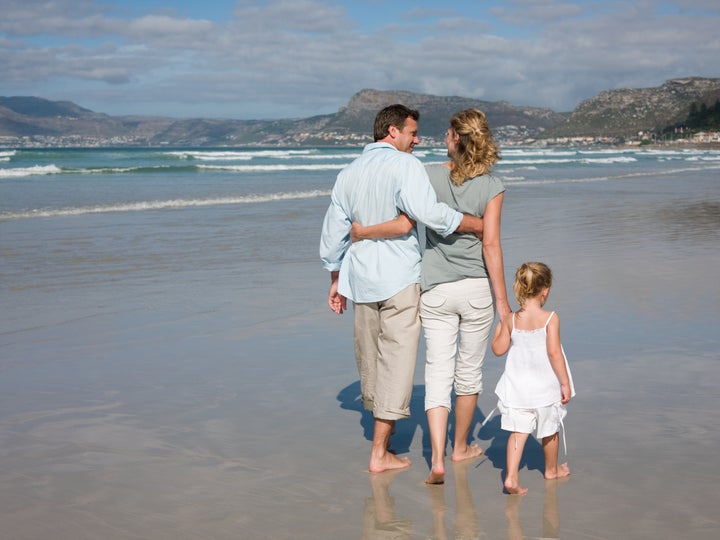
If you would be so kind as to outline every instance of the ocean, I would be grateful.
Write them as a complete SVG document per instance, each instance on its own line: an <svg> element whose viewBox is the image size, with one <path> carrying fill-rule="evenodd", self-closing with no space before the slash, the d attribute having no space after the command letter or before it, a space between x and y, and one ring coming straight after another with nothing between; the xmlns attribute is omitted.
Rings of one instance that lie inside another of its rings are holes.
<svg viewBox="0 0 720 540"><path fill-rule="evenodd" d="M505 148L494 172L506 185L501 232L508 284L517 265L526 260L545 260L555 272L555 283L547 306L562 315L562 337L579 395L569 404L567 439L572 476L554 491L540 479L541 449L531 446L520 476L531 491L518 503L500 492L505 443L496 419L480 430L480 421L494 406L492 391L503 363L488 353L474 436L485 450L484 460L450 473L445 493L423 486L429 452L422 402L422 357L418 363L412 418L398 423L396 449L413 459L412 468L379 481L366 473L369 420L357 404L357 375L352 352L352 313L337 318L325 305L329 279L318 258L319 230L337 172L361 152L361 148L111 149L0 149L0 527L12 538L374 538L390 529L397 537L440 538L464 522L474 536L503 537L520 527L526 536L553 536L541 526L549 518L567 538L718 538L720 527L716 514L720 473L713 464L718 444L720 320L720 150L673 148ZM414 154L426 163L445 160L445 150L419 147Z"/></svg>

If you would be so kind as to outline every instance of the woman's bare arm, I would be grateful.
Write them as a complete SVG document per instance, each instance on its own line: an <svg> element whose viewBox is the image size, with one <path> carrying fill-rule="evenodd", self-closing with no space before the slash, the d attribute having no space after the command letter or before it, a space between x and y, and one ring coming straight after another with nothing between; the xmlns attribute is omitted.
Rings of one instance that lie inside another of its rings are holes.
<svg viewBox="0 0 720 540"><path fill-rule="evenodd" d="M504 193L500 193L487 204L483 218L483 231L482 246L485 263L495 299L499 319L503 321L512 312L508 302L504 272L504 266L500 235L502 206Z"/></svg>
<svg viewBox="0 0 720 540"><path fill-rule="evenodd" d="M415 221L402 212L401 214L392 220L369 226L363 226L353 221L350 234L352 242L356 242L362 240L382 238L393 238L403 236L409 233L415 225Z"/></svg>

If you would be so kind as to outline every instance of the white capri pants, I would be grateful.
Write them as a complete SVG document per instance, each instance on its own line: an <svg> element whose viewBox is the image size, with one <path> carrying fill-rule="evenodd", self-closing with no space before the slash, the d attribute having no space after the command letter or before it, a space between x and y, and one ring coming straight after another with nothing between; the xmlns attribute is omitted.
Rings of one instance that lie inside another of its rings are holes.
<svg viewBox="0 0 720 540"><path fill-rule="evenodd" d="M468 278L459 281L441 284L421 294L421 319L426 341L425 387L426 385L425 410L443 406L451 411L451 393L454 385L456 395L469 395L482 393L482 366L495 313L489 278Z"/></svg>

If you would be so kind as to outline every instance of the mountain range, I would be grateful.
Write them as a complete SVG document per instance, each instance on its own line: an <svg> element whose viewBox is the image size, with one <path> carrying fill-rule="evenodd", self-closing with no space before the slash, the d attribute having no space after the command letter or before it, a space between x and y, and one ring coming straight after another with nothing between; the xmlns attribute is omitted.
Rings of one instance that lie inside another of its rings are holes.
<svg viewBox="0 0 720 540"><path fill-rule="evenodd" d="M545 108L517 106L504 101L494 102L454 96L447 97L401 91L360 90L337 113L298 119L260 120L211 119L207 118L185 119L144 116L112 116L95 112L68 101L52 101L36 97L0 97L0 145L16 147L31 146L239 146L252 145L281 146L324 145L355 145L370 141L375 113L381 108L392 103L401 103L421 111L420 124L422 140L440 143L449 118L453 113L466 108L478 108L485 111L497 140L517 142L566 137L633 138L640 132L660 131L670 125L680 124L687 118L691 105L713 105L720 97L720 78L689 77L669 80L659 87L649 88L608 90L582 102L571 112L558 112Z"/></svg>

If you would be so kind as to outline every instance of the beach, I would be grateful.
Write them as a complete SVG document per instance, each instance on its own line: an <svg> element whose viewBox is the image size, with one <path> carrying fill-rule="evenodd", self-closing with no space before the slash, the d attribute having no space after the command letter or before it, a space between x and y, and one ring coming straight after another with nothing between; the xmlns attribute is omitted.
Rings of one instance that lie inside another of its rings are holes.
<svg viewBox="0 0 720 540"><path fill-rule="evenodd" d="M337 317L326 306L329 278L318 258L319 232L333 178L349 153L323 166L315 157L284 176L275 169L198 172L187 170L137 176L74 174L0 179L0 486L0 530L7 539L266 539L431 538L714 539L720 537L718 443L720 361L720 287L715 276L720 263L720 155L715 151L659 159L641 167L645 154L612 153L607 163L559 165L560 151L540 156L506 152L506 186L502 239L508 282L520 262L540 259L552 267L556 279L547 306L562 316L562 338L577 389L565 423L570 477L559 481L543 481L541 445L530 438L519 476L530 492L522 498L501 492L506 436L496 415L481 429L480 425L495 405L493 390L504 364L488 350L473 436L486 453L478 460L450 465L444 486L425 486L430 449L423 403L423 348L419 355L410 418L399 422L390 448L414 462L408 470L378 474L367 473L372 419L361 407L352 340L352 312ZM73 190L73 201L54 204ZM237 177L252 174L241 190Z"/></svg>

